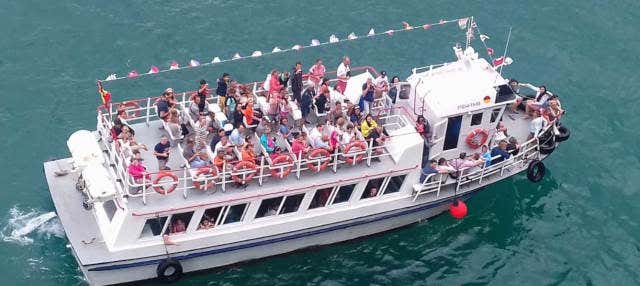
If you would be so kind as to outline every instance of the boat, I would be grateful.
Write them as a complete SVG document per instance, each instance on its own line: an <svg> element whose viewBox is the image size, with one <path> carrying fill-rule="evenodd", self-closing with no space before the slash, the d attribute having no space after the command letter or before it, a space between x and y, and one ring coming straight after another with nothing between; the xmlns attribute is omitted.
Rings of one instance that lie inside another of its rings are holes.
<svg viewBox="0 0 640 286"><path fill-rule="evenodd" d="M534 183L543 179L545 172L543 161L569 137L568 129L554 119L531 134L532 120L521 110L511 108L520 95L501 74L502 68L510 59L498 64L485 60L470 45L454 48L455 60L443 64L414 67L405 81L394 83L397 93L395 100L383 93L374 102L369 112L382 130L383 141L369 140L358 130L354 130L356 139L332 149L316 148L305 154L292 152L292 147L285 136L275 135L275 142L282 152L274 157L260 144L257 132L247 130L248 141L254 141L259 160L253 161L223 161L221 166L193 167L184 155L185 137L170 132L166 122L159 118L155 97L111 103L97 107L96 130L75 131L67 141L70 157L44 163L44 171L52 199L79 268L90 285L108 285L149 280L170 282L179 280L185 274L278 255L316 246L333 244L392 230L428 219L449 210L459 219L466 214L465 200L493 183L524 173ZM137 143L152 147L165 135L171 146L167 168L158 169L152 150L140 152L147 172L135 180L128 171L131 161L130 148L111 135L119 109L125 109L127 126L134 130ZM509 154L474 160L476 164L439 169L432 173L422 171L433 160L449 161L464 158L461 153L480 155L483 145L490 149L505 143L505 128L519 143ZM380 75L374 67L351 68L351 75L343 95L331 89L331 99L358 103L364 82ZM187 131L197 124L188 112L192 92L175 92L176 108L186 119ZM228 121L215 96L206 97L212 124L224 129ZM243 85L259 110L268 107L262 81ZM292 104L292 118L299 132L311 132L312 125L305 124L296 105ZM329 124L324 112L315 109L311 117L321 126ZM419 133L415 122L423 117L431 130L430 134ZM205 146L209 158L216 158L218 151ZM331 84L336 81L335 72L325 74ZM231 153L242 153L238 146L234 146Z"/></svg>

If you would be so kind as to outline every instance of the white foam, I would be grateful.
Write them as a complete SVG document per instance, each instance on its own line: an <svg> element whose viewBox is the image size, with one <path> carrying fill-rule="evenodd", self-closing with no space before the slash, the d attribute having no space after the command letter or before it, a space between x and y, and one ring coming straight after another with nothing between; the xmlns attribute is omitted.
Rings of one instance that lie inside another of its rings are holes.
<svg viewBox="0 0 640 286"><path fill-rule="evenodd" d="M57 216L54 212L43 212L33 209L26 211L21 210L18 206L13 206L9 211L8 217L4 226L0 232L0 238L4 241L17 243L21 245L25 245L33 243L33 239L27 236L37 229L37 233L44 235L48 238L52 235L60 237L64 236L64 232L60 224L59 220L51 220Z"/></svg>

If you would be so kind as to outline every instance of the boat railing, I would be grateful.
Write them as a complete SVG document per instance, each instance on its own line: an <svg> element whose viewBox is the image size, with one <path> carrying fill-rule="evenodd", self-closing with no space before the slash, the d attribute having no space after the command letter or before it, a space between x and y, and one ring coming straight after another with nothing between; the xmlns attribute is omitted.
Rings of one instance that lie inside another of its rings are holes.
<svg viewBox="0 0 640 286"><path fill-rule="evenodd" d="M489 177L495 176L502 177L505 175L505 171L514 166L521 167L528 163L532 159L540 159L541 155L539 151L540 146L548 142L540 142L546 138L552 138L554 135L554 125L550 124L543 129L538 136L528 140L519 146L519 152L500 162L488 164L484 164L480 167L463 168L457 171L458 175L456 179L450 180L450 173L440 174L430 174L420 183L414 185L414 194L413 201L415 201L419 196L435 192L436 199L440 198L440 193L443 186L455 184L455 193L458 193L463 186L476 182L480 184ZM498 155L491 158L492 162L502 156Z"/></svg>

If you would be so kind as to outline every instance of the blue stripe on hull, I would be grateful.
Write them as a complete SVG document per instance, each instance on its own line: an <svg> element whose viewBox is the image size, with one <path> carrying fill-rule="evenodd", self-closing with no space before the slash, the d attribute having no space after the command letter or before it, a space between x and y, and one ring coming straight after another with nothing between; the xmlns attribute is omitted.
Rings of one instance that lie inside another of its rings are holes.
<svg viewBox="0 0 640 286"><path fill-rule="evenodd" d="M315 235L362 225L376 222L409 214L440 206L444 204L449 203L450 199L412 207L402 211L378 217L360 220L339 225L336 225L324 228L281 237L243 244L229 247L193 253L176 256L172 256L173 259L182 260L217 254L276 243ZM87 271L104 271L143 266L160 263L163 259L152 260L123 264L94 267ZM483 189L483 186L466 194L462 197L468 197L474 193ZM375 214L368 217L379 215Z"/></svg>

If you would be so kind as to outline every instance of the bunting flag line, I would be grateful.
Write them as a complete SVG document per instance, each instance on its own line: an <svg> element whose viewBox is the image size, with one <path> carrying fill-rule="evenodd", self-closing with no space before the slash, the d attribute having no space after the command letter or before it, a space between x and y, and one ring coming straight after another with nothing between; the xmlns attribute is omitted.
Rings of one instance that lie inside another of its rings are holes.
<svg viewBox="0 0 640 286"><path fill-rule="evenodd" d="M486 50L488 55L490 55L490 56L494 54L494 50L491 48L487 48Z"/></svg>
<svg viewBox="0 0 640 286"><path fill-rule="evenodd" d="M162 70L154 65L150 66L149 71L145 73L138 74L137 70L132 70L125 76L118 77L115 73L109 74L103 81L113 81L122 79L133 78L152 74L156 74L170 71L211 65L236 60L261 57L261 56L283 52L295 51L307 48L356 40L384 35L393 36L394 33L415 30L414 28L421 27L425 30L428 30L434 26L439 25L443 25L456 22L461 30L470 27L466 35L468 40L474 38L474 28L477 27L475 22L469 17L447 20L441 19L436 23L428 23L413 26L403 20L401 29L390 29L378 33L371 27L367 33L359 36L354 32L349 33L345 38L341 39L335 34L331 34L327 42L322 42L317 39L312 39L308 46L296 44L287 49L281 49L277 46L270 52L262 52L258 50L246 56L242 56L237 51L231 58L225 59L216 56L209 62L201 63L197 60L191 59L186 66L180 67L179 62L172 60L168 69ZM483 43L490 37L480 34L480 38ZM489 54L489 49L486 50Z"/></svg>
<svg viewBox="0 0 640 286"><path fill-rule="evenodd" d="M479 37L482 42L484 42L486 40L490 39L490 37L486 35L482 34L480 34Z"/></svg>
<svg viewBox="0 0 640 286"><path fill-rule="evenodd" d="M494 59L493 62L492 61L494 67L498 66L504 63L505 62L505 58L501 56L501 57Z"/></svg>

